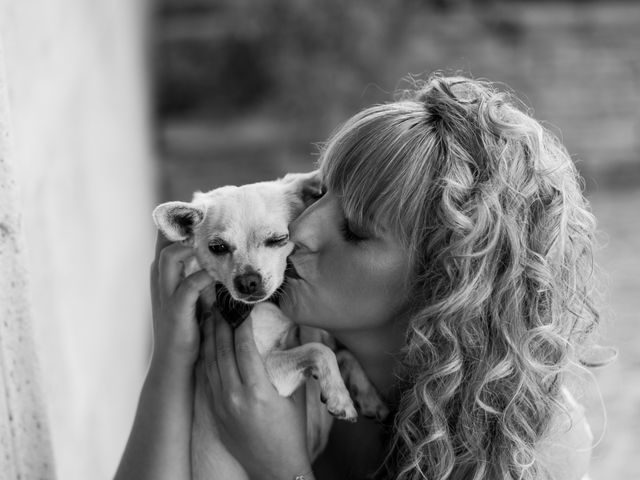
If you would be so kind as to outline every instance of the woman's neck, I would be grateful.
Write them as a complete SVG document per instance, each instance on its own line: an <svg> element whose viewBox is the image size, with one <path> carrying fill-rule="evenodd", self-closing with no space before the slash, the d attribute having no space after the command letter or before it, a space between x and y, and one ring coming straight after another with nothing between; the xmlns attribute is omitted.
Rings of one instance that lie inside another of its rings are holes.
<svg viewBox="0 0 640 480"><path fill-rule="evenodd" d="M408 322L404 317L402 320L396 319L392 322L372 329L362 330L335 331L331 332L337 340L341 344L351 352L360 364L370 380L382 396L393 405L397 401L396 374L399 366L400 358L399 354L405 342L405 335Z"/></svg>

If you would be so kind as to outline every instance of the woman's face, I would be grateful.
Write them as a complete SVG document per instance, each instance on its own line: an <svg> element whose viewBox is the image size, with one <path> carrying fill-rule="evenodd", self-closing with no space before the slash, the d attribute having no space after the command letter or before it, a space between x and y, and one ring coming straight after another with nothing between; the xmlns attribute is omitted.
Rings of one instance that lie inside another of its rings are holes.
<svg viewBox="0 0 640 480"><path fill-rule="evenodd" d="M290 238L297 246L290 258L296 272L289 276L279 304L284 313L297 323L321 328L331 331L372 329L393 321L404 312L408 304L409 281L409 255L392 233L387 230L380 234L374 235L357 230L345 217L338 197L329 192L303 212L290 226Z"/></svg>

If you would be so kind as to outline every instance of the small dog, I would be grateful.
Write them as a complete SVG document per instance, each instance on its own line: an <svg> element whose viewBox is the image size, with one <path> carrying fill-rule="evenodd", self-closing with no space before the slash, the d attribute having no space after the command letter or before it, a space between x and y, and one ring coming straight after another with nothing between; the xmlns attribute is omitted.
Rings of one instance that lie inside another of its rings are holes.
<svg viewBox="0 0 640 480"><path fill-rule="evenodd" d="M169 202L158 206L153 213L154 221L161 232L171 241L180 241L194 248L197 265L187 266L185 274L203 268L216 280L216 287L200 297L206 308L215 302L229 323L236 327L250 313L257 347L264 362L270 380L281 396L289 396L311 376L318 382L307 382L307 443L311 459L315 458L325 447L333 416L355 422L358 413L348 392L350 389L363 415L384 419L389 412L355 358L346 349L334 354L335 344L327 332L303 326L297 331L300 345L287 349L288 341L298 327L280 311L275 304L267 301L283 283L288 256L294 248L288 233L288 224L322 194L319 175L316 171L305 174L288 174L283 179L240 186L225 186L206 193L196 192L191 203ZM196 367L196 386L192 441L192 463L194 478L246 478L244 471L218 439L207 393L205 366L200 361ZM230 309L226 307L239 302L251 308ZM319 401L326 402L326 409L321 407Z"/></svg>

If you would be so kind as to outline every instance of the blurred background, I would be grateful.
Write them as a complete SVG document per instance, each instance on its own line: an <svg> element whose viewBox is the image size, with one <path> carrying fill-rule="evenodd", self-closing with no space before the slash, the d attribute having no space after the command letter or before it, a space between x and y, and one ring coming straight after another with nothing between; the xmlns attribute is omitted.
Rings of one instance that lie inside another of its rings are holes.
<svg viewBox="0 0 640 480"><path fill-rule="evenodd" d="M59 479L109 478L114 472L132 421L150 347L150 324L146 277L153 250L152 207L163 200L189 200L193 191L274 178L287 172L309 171L317 157L317 146L341 123L364 106L392 100L394 91L409 86L403 79L439 70L504 82L563 140L584 177L586 194L598 219L601 233L597 258L602 277L603 316L602 343L619 348L619 359L587 379L582 398L597 441L592 460L592 479L640 478L640 350L635 344L640 333L640 213L640 3L632 1L387 0L323 0L162 0L95 2L58 0L58 8L43 0L28 5L0 0L0 31L4 40L15 162L31 278L35 336L48 408ZM42 28L33 35L34 18Z"/></svg>

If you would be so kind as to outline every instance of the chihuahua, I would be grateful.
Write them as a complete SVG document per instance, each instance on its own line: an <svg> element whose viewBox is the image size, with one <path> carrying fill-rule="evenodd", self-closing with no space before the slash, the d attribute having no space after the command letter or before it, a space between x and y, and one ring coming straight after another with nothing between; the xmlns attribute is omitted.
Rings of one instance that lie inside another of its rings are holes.
<svg viewBox="0 0 640 480"><path fill-rule="evenodd" d="M305 382L307 403L307 443L311 459L317 457L325 447L333 417L353 421L357 420L357 412L349 391L353 393L356 404L364 415L384 419L389 411L357 361L346 349L334 353L335 343L329 334L321 330L297 326L281 312L275 303L266 301L273 297L284 281L288 256L295 247L289 238L288 225L309 205L322 195L319 173L315 171L304 174L289 174L279 180L239 186L225 186L206 193L195 192L192 202L170 202L159 205L153 212L153 218L159 230L170 240L190 245L194 250L194 264L185 267L185 275L203 268L215 279L214 286L200 297L206 311L215 302L227 321L234 327L250 315L257 348L264 363L269 379L281 396L289 396ZM246 478L244 471L218 439L206 384L205 366L201 360L196 367L196 387L192 439L192 464L194 478ZM297 346L289 349L291 336L298 338ZM311 376L318 382L306 382ZM327 405L321 409L320 401Z"/></svg>

